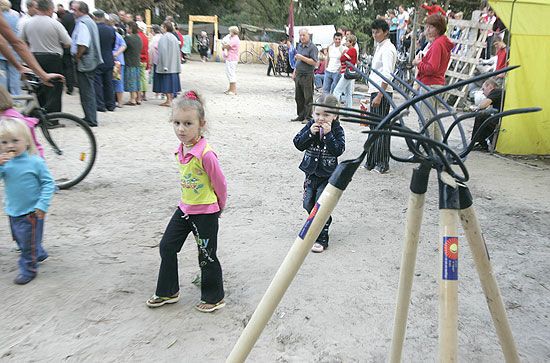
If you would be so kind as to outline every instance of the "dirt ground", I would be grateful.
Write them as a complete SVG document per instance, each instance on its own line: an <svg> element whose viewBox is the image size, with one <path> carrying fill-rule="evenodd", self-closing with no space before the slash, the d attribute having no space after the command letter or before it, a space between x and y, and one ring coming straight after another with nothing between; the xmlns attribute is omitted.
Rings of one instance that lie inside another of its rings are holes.
<svg viewBox="0 0 550 363"><path fill-rule="evenodd" d="M0 292L6 302L0 313L0 361L147 361L222 362L232 348L306 219L301 203L303 174L297 167L303 155L293 147L292 138L303 125L289 122L295 115L292 81L285 77L266 77L264 66L238 65L239 96L225 96L226 80L222 64L193 62L183 65L182 87L198 89L207 99L208 139L218 154L228 182L228 207L220 221L219 254L224 272L227 307L212 314L203 314L192 308L201 295L192 282L199 272L194 241L189 237L180 254L181 302L157 309L149 309L144 302L154 292L159 264L158 242L179 198L178 175L171 153L178 143L168 122L169 112L152 97L139 108L126 107L113 113L99 114L100 127L94 129L99 145L98 159L90 175L79 186L56 193L47 219L44 244L51 257L40 266L38 277L26 286L14 286L18 258L9 237L7 218L0 218ZM410 178L412 166L391 161L391 173L382 176L359 169L333 214L330 247L324 254L310 254L248 358L253 362L386 362L390 346ZM522 362L550 361L550 283L548 277L550 254L550 163L539 160L516 160L474 152L466 162L471 175L470 186ZM434 361L437 355L438 227L437 183L433 174L426 201L404 351L404 362ZM468 248L461 249L459 298L459 359L464 362L499 362L503 357ZM362 127L345 124L347 147L342 160L359 155L365 138ZM64 96L64 110L82 115L78 95ZM392 142L393 151L403 151L403 141Z"/></svg>

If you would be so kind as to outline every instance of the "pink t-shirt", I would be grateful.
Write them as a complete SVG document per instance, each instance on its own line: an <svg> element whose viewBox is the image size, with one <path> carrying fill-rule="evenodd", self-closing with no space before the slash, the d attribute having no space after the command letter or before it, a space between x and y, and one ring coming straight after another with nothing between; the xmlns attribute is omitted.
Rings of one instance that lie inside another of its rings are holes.
<svg viewBox="0 0 550 363"><path fill-rule="evenodd" d="M230 37L229 45L230 47L228 50L228 55L226 59L228 61L238 61L239 59L239 50L240 40L237 34Z"/></svg>

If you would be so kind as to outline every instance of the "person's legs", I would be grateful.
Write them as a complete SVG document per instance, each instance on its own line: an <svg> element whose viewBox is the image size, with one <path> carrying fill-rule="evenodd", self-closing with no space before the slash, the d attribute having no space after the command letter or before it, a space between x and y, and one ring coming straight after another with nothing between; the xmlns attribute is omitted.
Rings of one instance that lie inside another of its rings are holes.
<svg viewBox="0 0 550 363"><path fill-rule="evenodd" d="M314 77L314 85L316 90L323 88L324 74L315 74Z"/></svg>
<svg viewBox="0 0 550 363"><path fill-rule="evenodd" d="M96 74L94 80L94 87L95 91L96 99L97 110L102 112L106 111L106 107L104 99L104 91L103 76L104 70L101 66L96 69Z"/></svg>
<svg viewBox="0 0 550 363"><path fill-rule="evenodd" d="M339 81L342 77L341 73L337 72L334 75L330 91L330 93L333 93L334 95L334 90ZM339 95L337 98L339 99Z"/></svg>
<svg viewBox="0 0 550 363"><path fill-rule="evenodd" d="M85 115L84 120L91 126L97 126L97 106L96 101L94 84L95 70L88 72L77 72L77 77L79 88L80 98L82 107Z"/></svg>
<svg viewBox="0 0 550 363"><path fill-rule="evenodd" d="M113 71L113 67L108 67L110 68L106 68L102 75L103 91L103 97L106 109L110 111L115 110L116 106L115 102L114 89L112 79Z"/></svg>
<svg viewBox="0 0 550 363"><path fill-rule="evenodd" d="M296 73L295 82L295 100L296 104L297 116L298 116L296 120L304 120L303 116L304 112L305 104L302 76L303 75L297 74Z"/></svg>
<svg viewBox="0 0 550 363"><path fill-rule="evenodd" d="M303 114L301 115L302 119L306 120L312 117L312 108L314 89L314 74L306 74L301 77L303 83L302 85L304 104Z"/></svg>
<svg viewBox="0 0 550 363"><path fill-rule="evenodd" d="M198 260L201 271L201 300L207 304L215 304L224 299L224 293L222 271L221 265L216 255L217 247L218 221L219 212L214 214L194 215L189 215L189 222L192 227L192 231L195 237L198 249Z"/></svg>
<svg viewBox="0 0 550 363"><path fill-rule="evenodd" d="M37 275L38 262L45 260L48 256L42 245L43 227L44 219L38 219L34 213L30 214L18 217L10 217L10 224L13 235L21 249L21 255L19 261L19 275L15 281L16 283L21 284L27 283Z"/></svg>
<svg viewBox="0 0 550 363"><path fill-rule="evenodd" d="M167 226L159 246L161 261L155 294L160 297L169 297L179 293L178 261L177 254L181 249L191 229L190 223L185 219L182 211L178 208L173 215Z"/></svg>
<svg viewBox="0 0 550 363"><path fill-rule="evenodd" d="M75 72L73 60L69 48L64 48L64 52L62 58L62 66L63 70L62 74L64 75L67 92L67 94L72 94L74 89L75 81Z"/></svg>
<svg viewBox="0 0 550 363"><path fill-rule="evenodd" d="M63 89L63 83L59 82L53 82L53 87L49 87L44 85L39 88L37 95L40 105L45 108L49 112L61 112L62 106L61 100ZM62 59L59 55L53 54L38 54L34 53L35 57L46 73L62 73L63 69Z"/></svg>
<svg viewBox="0 0 550 363"><path fill-rule="evenodd" d="M10 63L8 63L7 69L8 89L9 93L13 96L17 96L21 94L21 75L17 69ZM63 84L60 85L61 89L61 93L62 92Z"/></svg>
<svg viewBox="0 0 550 363"><path fill-rule="evenodd" d="M324 249L328 248L329 240L329 228L332 222L332 218L331 215L323 227L315 243L322 245ZM315 197L314 199L316 204L328 183L328 179L322 178L318 178L313 183L312 187Z"/></svg>

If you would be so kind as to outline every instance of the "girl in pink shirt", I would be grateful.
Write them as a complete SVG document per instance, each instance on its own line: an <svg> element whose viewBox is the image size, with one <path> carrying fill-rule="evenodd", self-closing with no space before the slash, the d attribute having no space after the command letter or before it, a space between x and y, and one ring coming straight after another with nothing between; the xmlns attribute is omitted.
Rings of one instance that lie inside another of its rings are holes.
<svg viewBox="0 0 550 363"><path fill-rule="evenodd" d="M14 110L13 100L10 94L4 87L0 87L0 116L19 119L23 121L29 127L31 134L32 138L40 156L40 157L44 158L44 149L42 145L38 142L35 132L35 127L38 123L38 119L24 116L15 109Z"/></svg>
<svg viewBox="0 0 550 363"><path fill-rule="evenodd" d="M173 101L171 121L176 135L180 142L175 154L181 177L181 196L178 207L171 219L160 242L161 262L157 284L156 293L145 303L150 307L157 307L179 301L178 261L177 255L190 232L194 235L198 247L199 263L201 270L201 301L194 307L201 312L212 312L225 306L223 282L221 265L216 255L217 245L218 219L226 204L227 194L226 181L215 153L202 135L206 123L203 99L194 91L188 91Z"/></svg>

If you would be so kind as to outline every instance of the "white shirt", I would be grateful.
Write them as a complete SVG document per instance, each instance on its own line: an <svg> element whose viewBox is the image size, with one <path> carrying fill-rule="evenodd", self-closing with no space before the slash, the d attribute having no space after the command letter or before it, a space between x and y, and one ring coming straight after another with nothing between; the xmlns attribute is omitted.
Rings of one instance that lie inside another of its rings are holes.
<svg viewBox="0 0 550 363"><path fill-rule="evenodd" d="M342 44L338 48L334 45L330 45L328 51L329 61L326 67L325 71L327 71L333 73L339 73L340 69L341 61L340 63L340 58L345 48Z"/></svg>
<svg viewBox="0 0 550 363"><path fill-rule="evenodd" d="M372 68L380 72L385 77L391 81L393 77L391 75L394 71L397 58L397 52L395 47L388 38L382 41L383 42L378 43L372 60ZM372 71L369 76L372 82L380 86L382 85L383 79ZM368 94L379 92L380 91L369 82ZM385 92L393 92L392 88L389 84Z"/></svg>
<svg viewBox="0 0 550 363"><path fill-rule="evenodd" d="M403 11L403 13L398 14L398 29L404 29L406 30L408 26L409 17L409 13L407 11Z"/></svg>
<svg viewBox="0 0 550 363"><path fill-rule="evenodd" d="M72 34L71 54L74 55L76 54L78 49L78 45L82 45L90 49L91 41L92 43L91 35L87 27L82 21L77 18L75 27Z"/></svg>

